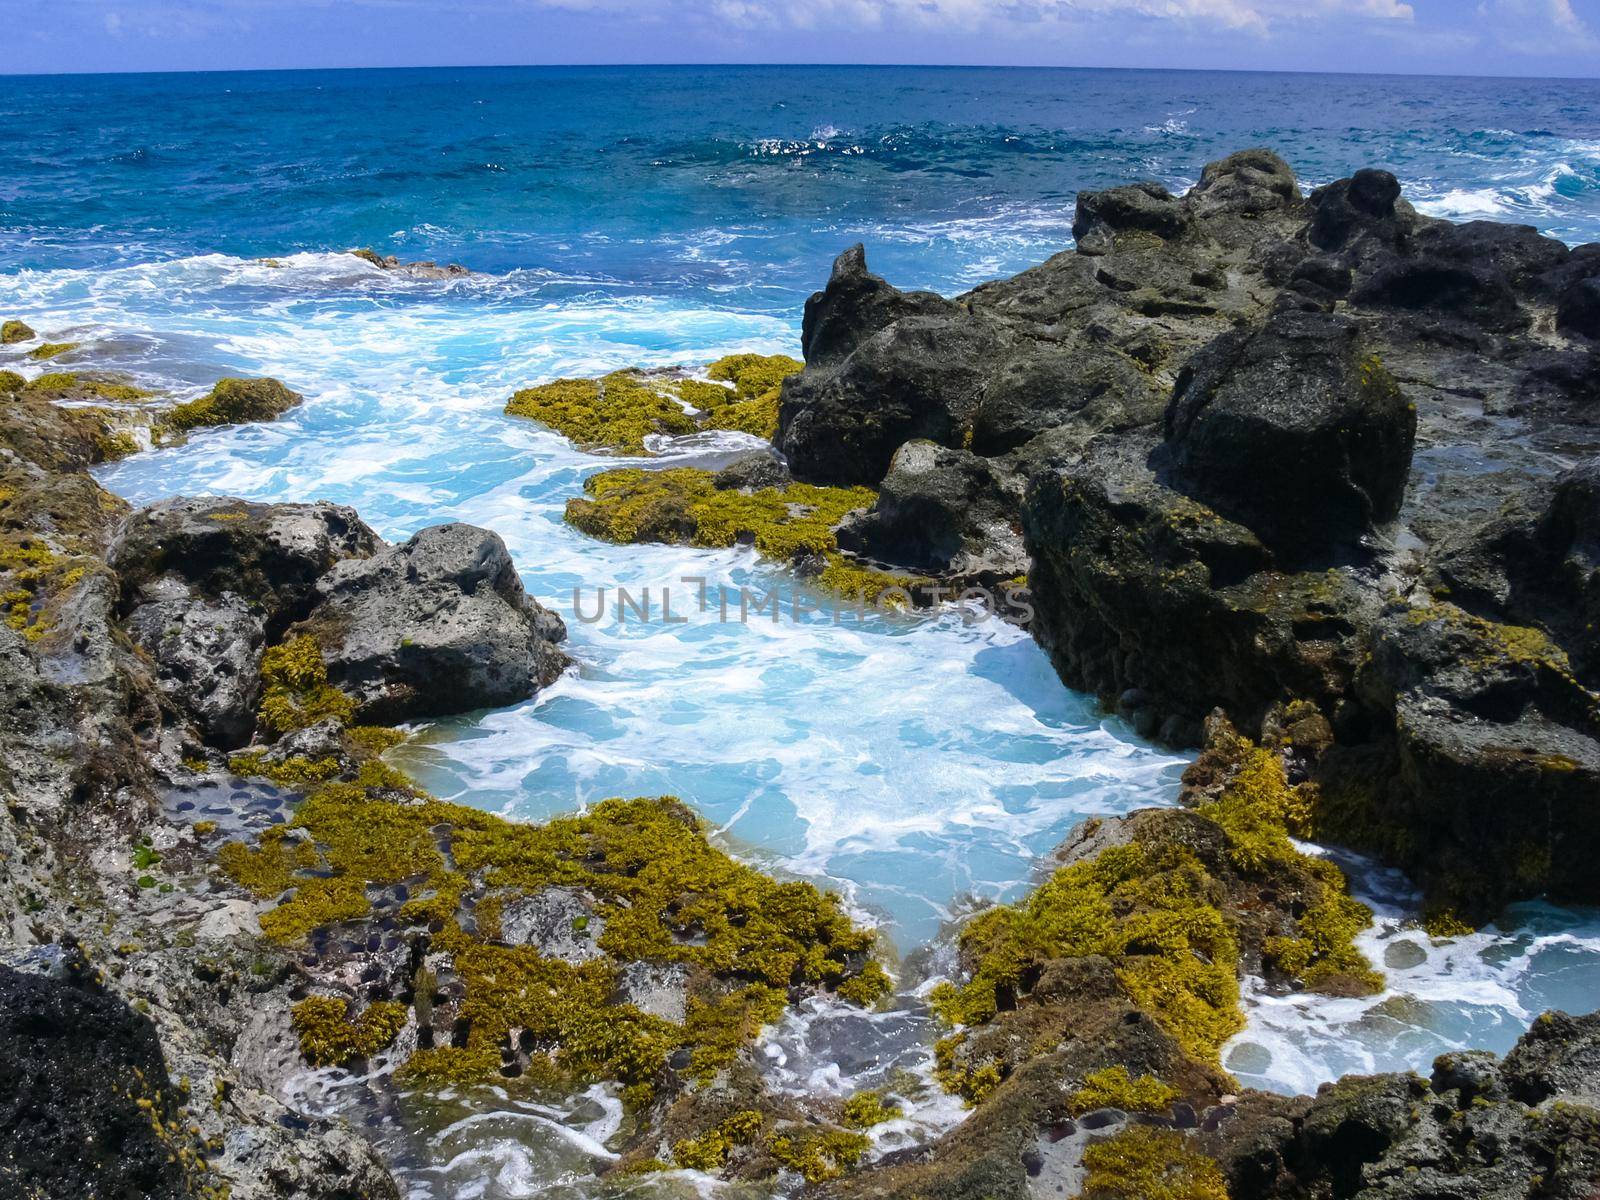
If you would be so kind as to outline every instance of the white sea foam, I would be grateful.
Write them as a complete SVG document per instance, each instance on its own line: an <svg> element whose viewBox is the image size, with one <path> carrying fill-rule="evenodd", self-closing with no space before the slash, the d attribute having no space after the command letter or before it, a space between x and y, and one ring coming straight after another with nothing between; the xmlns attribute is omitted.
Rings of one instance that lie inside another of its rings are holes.
<svg viewBox="0 0 1600 1200"><path fill-rule="evenodd" d="M1433 939L1418 924L1420 900L1401 875L1342 851L1336 857L1351 879L1354 892L1374 910L1375 922L1358 940L1359 947L1385 975L1386 989L1372 997L1352 998L1270 994L1259 979L1246 980L1245 995L1249 1026L1224 1048L1224 1062L1242 1081L1276 1090L1304 1092L1342 1074L1427 1068L1437 1054L1470 1047L1506 1052L1535 1015L1550 1007L1585 1013L1600 1004L1600 910L1566 910L1536 903L1514 906L1497 924L1459 938Z"/></svg>

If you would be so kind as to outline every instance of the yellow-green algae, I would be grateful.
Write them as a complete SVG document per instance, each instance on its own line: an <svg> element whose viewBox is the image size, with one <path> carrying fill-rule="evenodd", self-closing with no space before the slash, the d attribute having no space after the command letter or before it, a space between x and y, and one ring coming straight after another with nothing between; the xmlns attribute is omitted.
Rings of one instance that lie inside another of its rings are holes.
<svg viewBox="0 0 1600 1200"><path fill-rule="evenodd" d="M330 717L346 722L354 715L355 701L329 684L319 644L313 635L298 635L264 652L260 669L263 691L258 714L261 723L268 731L279 735L301 729Z"/></svg>
<svg viewBox="0 0 1600 1200"><path fill-rule="evenodd" d="M699 426L679 398L679 381L665 377L657 378L635 370L623 370L595 379L563 379L517 392L506 405L506 413L536 420L586 449L609 449L632 454L646 453L644 439L651 434L688 434Z"/></svg>
<svg viewBox="0 0 1600 1200"><path fill-rule="evenodd" d="M1157 837L1108 847L1093 858L1064 867L1017 905L993 908L970 920L961 933L962 957L976 965L965 985L943 984L930 997L937 1014L954 1026L978 1026L996 1017L1003 996L1015 998L1027 976L1052 958L1102 955L1110 961L1128 994L1172 1036L1189 1057L1215 1068L1221 1045L1244 1024L1239 1002L1239 937L1225 909L1225 886L1181 839ZM1332 863L1297 852L1288 832L1305 821L1313 803L1306 786L1290 787L1279 755L1238 739L1235 768L1216 799L1195 810L1225 834L1228 863L1246 880L1289 869L1312 890L1292 936L1267 937L1262 951L1271 966L1311 987L1337 978L1344 989L1378 990L1383 982L1353 942L1370 921L1371 912L1348 895L1344 878ZM936 1073L946 1088L979 1104L1002 1080L998 1064L965 1060L960 1052L967 1035L957 1032L936 1045ZM1144 1090L1130 1079L1128 1087L1147 1097L1164 1084L1152 1078ZM1099 1091L1123 1082L1105 1075L1093 1085Z"/></svg>
<svg viewBox="0 0 1600 1200"><path fill-rule="evenodd" d="M531 827L428 797L378 761L368 761L352 782L316 782L322 766L298 764L288 769L311 789L291 825L271 828L252 846L234 842L220 849L219 864L237 883L261 898L284 898L260 919L266 937L290 944L329 924L363 918L372 911L367 888L407 882L412 895L397 913L402 923L432 925L432 949L447 954L465 986L456 1024L470 1030L463 1044L417 1051L396 1076L420 1084L468 1082L495 1074L503 1045L515 1029L542 1048L533 1067L553 1078L620 1080L630 1104L647 1103L670 1055L687 1047L689 1075L705 1080L730 1063L761 1028L781 1015L790 986L822 986L872 1004L890 987L872 954L874 935L853 925L835 896L805 883L776 881L712 848L696 818L674 798L605 801L589 813ZM496 944L497 915L507 901L552 887L566 887L592 898L603 958L576 964L543 956L532 946ZM618 964L631 961L682 963L692 972L686 1015L681 1025L613 1001L620 983ZM458 918L469 894L476 897L477 933L466 932ZM319 687L314 669L301 681ZM261 762L242 755L240 767Z"/></svg>
<svg viewBox="0 0 1600 1200"><path fill-rule="evenodd" d="M303 1056L315 1066L339 1066L353 1059L369 1057L390 1045L406 1023L408 1010L405 1005L392 1001L379 1001L369 1004L356 1018L349 1015L347 1001L340 997L312 996L296 1004L291 1013L291 1022L298 1036Z"/></svg>
<svg viewBox="0 0 1600 1200"><path fill-rule="evenodd" d="M842 1122L845 1126L858 1129L868 1129L900 1117L903 1111L900 1105L886 1098L880 1090L863 1090L846 1100L842 1108Z"/></svg>
<svg viewBox="0 0 1600 1200"><path fill-rule="evenodd" d="M54 629L53 613L67 595L94 572L105 573L103 561L94 556L57 551L42 538L31 534L0 535L0 613L8 626L33 642L40 640ZM9 504L12 498L0 491L0 506Z"/></svg>
<svg viewBox="0 0 1600 1200"><path fill-rule="evenodd" d="M637 455L648 453L644 440L651 435L684 435L702 428L738 430L769 439L776 434L781 381L804 367L798 360L782 355L734 354L715 361L706 371L712 383L669 371L619 370L597 378L561 379L516 392L505 406L506 413L536 420L587 449L602 449Z"/></svg>
<svg viewBox="0 0 1600 1200"><path fill-rule="evenodd" d="M1228 857L1241 872L1254 875L1273 865L1287 865L1308 873L1316 883L1317 893L1297 919L1297 936L1268 938L1263 948L1265 957L1274 967L1310 988L1335 978L1359 984L1367 992L1381 991L1383 980L1353 941L1371 923L1372 911L1349 895L1344 875L1332 861L1301 853L1294 847L1290 834L1308 835L1316 805L1315 790L1311 785L1290 786L1281 757L1265 747L1245 747L1235 774L1216 801L1200 806L1196 811L1217 823L1228 836Z"/></svg>
<svg viewBox="0 0 1600 1200"><path fill-rule="evenodd" d="M1091 1144L1084 1150L1083 1163L1086 1173L1080 1197L1084 1200L1229 1200L1225 1178L1217 1162L1192 1150L1183 1135L1169 1130L1133 1125L1106 1139Z"/></svg>
<svg viewBox="0 0 1600 1200"><path fill-rule="evenodd" d="M749 540L762 555L788 564L819 560L823 565L815 580L822 586L845 595L871 600L896 588L910 599L914 589L928 582L917 577L886 574L857 564L839 550L834 529L850 511L872 506L877 494L865 487L829 487L798 483L748 492L714 487L712 473L696 468L653 469L623 468L599 473L584 481L585 497L568 500L565 520L589 535L617 543L662 542L721 548Z"/></svg>
<svg viewBox="0 0 1600 1200"><path fill-rule="evenodd" d="M28 352L28 358L35 361L45 361L69 352L78 348L81 343L71 342L54 342L50 343L44 343Z"/></svg>
<svg viewBox="0 0 1600 1200"><path fill-rule="evenodd" d="M176 406L165 415L162 423L165 429L182 433L195 428L272 420L300 403L301 397L277 380L269 378L230 378L219 379L207 395Z"/></svg>
<svg viewBox="0 0 1600 1200"><path fill-rule="evenodd" d="M787 356L777 355L737 354L724 357L711 364L707 372L710 379L733 383L731 398L724 391L721 397L708 392L704 394L707 402L699 405L705 410L705 425L710 428L737 430L770 440L777 434L781 385L784 379L803 370L803 363Z"/></svg>
<svg viewBox="0 0 1600 1200"><path fill-rule="evenodd" d="M43 399L56 399L87 396L112 401L132 401L147 398L153 394L149 391L117 380L71 372L54 372L41 375L26 383L24 390L28 395Z"/></svg>
<svg viewBox="0 0 1600 1200"><path fill-rule="evenodd" d="M761 1133L764 1120L763 1114L755 1110L744 1110L734 1114L697 1137L678 1141L672 1148L674 1162L680 1167L707 1172L714 1172L723 1166L733 1148L754 1143Z"/></svg>
<svg viewBox="0 0 1600 1200"><path fill-rule="evenodd" d="M114 462L138 452L142 447L131 432L124 430L109 430L95 436L95 446L99 460L103 462Z"/></svg>
<svg viewBox="0 0 1600 1200"><path fill-rule="evenodd" d="M1158 1113L1166 1111L1179 1097L1179 1090L1148 1074L1133 1079L1124 1066L1119 1065L1086 1074L1083 1085L1069 1098L1068 1109L1076 1116L1099 1109L1112 1108L1128 1112Z"/></svg>
<svg viewBox="0 0 1600 1200"><path fill-rule="evenodd" d="M996 1016L1000 990L1014 992L1026 972L1050 958L1101 954L1112 962L1126 990L1196 1059L1215 1065L1221 1045L1243 1026L1237 978L1238 946L1234 930L1217 906L1217 886L1193 851L1176 843L1130 843L1105 849L1093 859L1063 868L1018 905L992 908L970 921L960 934L964 955L979 965L965 986L941 985L931 997L937 1013L952 1024L978 1025Z"/></svg>
<svg viewBox="0 0 1600 1200"><path fill-rule="evenodd" d="M767 1145L770 1152L784 1166L801 1174L808 1183L814 1184L837 1178L856 1165L871 1145L868 1135L848 1130L819 1128L796 1130L771 1138Z"/></svg>
<svg viewBox="0 0 1600 1200"><path fill-rule="evenodd" d="M23 321L15 319L9 319L0 325L0 344L9 345L30 340L37 336L34 330Z"/></svg>

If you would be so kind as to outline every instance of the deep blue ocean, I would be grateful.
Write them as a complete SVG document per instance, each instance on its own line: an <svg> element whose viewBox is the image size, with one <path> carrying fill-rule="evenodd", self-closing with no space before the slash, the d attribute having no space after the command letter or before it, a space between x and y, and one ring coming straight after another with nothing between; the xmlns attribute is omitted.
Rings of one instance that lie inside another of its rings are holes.
<svg viewBox="0 0 1600 1200"><path fill-rule="evenodd" d="M1025 633L951 611L841 623L626 625L574 621L573 588L668 586L688 574L731 584L788 585L782 571L739 550L602 546L561 523L562 505L604 461L500 410L512 390L556 376L641 364L699 364L737 350L798 353L800 308L845 246L864 240L872 267L898 284L956 292L1068 248L1076 192L1147 177L1183 190L1207 161L1252 144L1280 150L1310 187L1373 164L1396 172L1414 204L1435 215L1526 222L1573 243L1600 239L1600 82L1103 71L656 67L0 78L0 318L23 317L49 340L84 343L51 367L114 369L187 398L224 374L275 374L308 398L278 424L217 430L103 470L102 481L134 502L201 492L351 503L387 538L443 520L466 519L501 532L533 593L569 619L576 669L533 703L427 725L395 757L438 794L533 820L615 794L678 793L740 854L839 889L903 953L929 942L969 900L1019 896L1050 849L1083 817L1173 801L1185 759L1149 744L1063 686ZM1472 937L1434 943L1408 922L1416 903L1404 879L1358 866L1358 884L1381 917L1364 944L1391 984L1377 999L1277 998L1249 989L1251 1028L1229 1048L1228 1063L1245 1082L1302 1089L1349 1070L1420 1067L1449 1046L1504 1048L1542 1007L1600 1005L1600 915L1528 905ZM573 1138L561 1133L547 1153L473 1123L419 1154L413 1194L515 1196L546 1190ZM813 1018L774 1033L770 1059L798 1087L848 1088L897 1062L926 1065L927 1025L894 1017L829 1043ZM367 246L402 258L460 262L478 274L442 282L389 275L342 251ZM852 1076L836 1047L894 1044ZM0 366L37 374L24 346L0 352ZM927 1128L960 1117L930 1100ZM668 463L706 447L667 446Z"/></svg>
<svg viewBox="0 0 1600 1200"><path fill-rule="evenodd" d="M709 294L766 311L789 312L844 242L866 236L892 278L950 289L1024 265L1065 242L1075 192L1148 176L1176 188L1193 181L1206 161L1247 145L1274 146L1313 184L1371 165L1395 171L1414 200L1443 215L1527 221L1569 241L1600 239L1600 82L1069 70L658 67L481 69L0 78L0 262L10 267L99 266L213 252L252 257L368 244L403 257L454 259L481 271L525 270L584 285Z"/></svg>

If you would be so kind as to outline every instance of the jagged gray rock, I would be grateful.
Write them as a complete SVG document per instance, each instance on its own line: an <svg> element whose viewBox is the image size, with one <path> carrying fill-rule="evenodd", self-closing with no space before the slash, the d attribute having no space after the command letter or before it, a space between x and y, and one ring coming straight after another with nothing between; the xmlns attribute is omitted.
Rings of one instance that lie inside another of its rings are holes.
<svg viewBox="0 0 1600 1200"><path fill-rule="evenodd" d="M554 645L566 636L562 620L527 595L503 542L495 533L464 524L432 526L367 559L341 561L316 583L314 608L296 631L314 634L321 646L330 681L355 698L361 721L390 723L524 701L559 676L568 660Z"/></svg>

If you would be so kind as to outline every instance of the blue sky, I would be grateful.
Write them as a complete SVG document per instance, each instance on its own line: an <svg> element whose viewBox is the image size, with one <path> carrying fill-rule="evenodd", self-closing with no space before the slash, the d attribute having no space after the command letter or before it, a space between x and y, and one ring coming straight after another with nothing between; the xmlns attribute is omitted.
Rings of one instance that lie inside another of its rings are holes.
<svg viewBox="0 0 1600 1200"><path fill-rule="evenodd" d="M1600 76L1600 0L119 0L0 0L0 25L9 35L0 73L485 64L675 62L838 62L1225 68Z"/></svg>

